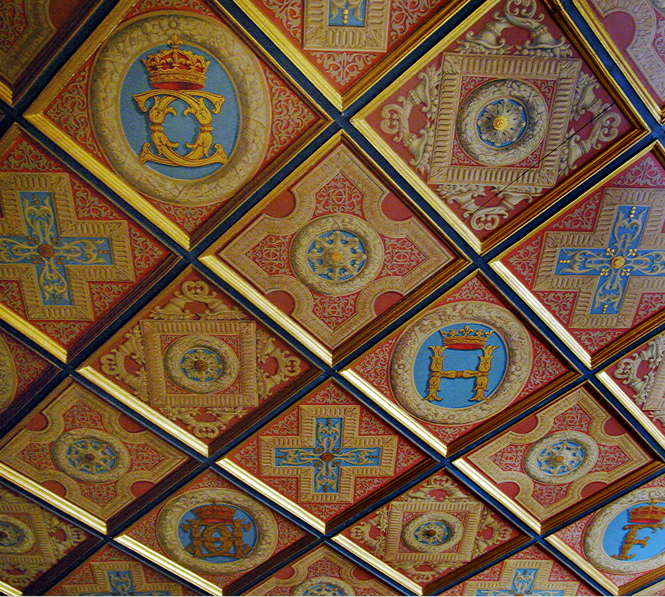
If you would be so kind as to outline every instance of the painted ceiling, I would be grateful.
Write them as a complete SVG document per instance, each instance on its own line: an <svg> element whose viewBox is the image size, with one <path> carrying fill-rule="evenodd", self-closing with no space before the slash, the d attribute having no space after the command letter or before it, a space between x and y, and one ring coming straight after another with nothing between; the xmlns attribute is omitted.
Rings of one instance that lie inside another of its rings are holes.
<svg viewBox="0 0 665 597"><path fill-rule="evenodd" d="M64 595L613 595L665 593L665 132L665 4L660 0L5 0L0 3L0 593Z"/></svg>

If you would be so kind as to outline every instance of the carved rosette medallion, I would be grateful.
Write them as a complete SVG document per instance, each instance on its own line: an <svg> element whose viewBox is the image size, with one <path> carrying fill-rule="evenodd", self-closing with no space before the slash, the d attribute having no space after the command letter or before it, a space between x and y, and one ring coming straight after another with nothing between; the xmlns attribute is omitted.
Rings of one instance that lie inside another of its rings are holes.
<svg viewBox="0 0 665 597"><path fill-rule="evenodd" d="M467 154L480 163L493 166L505 166L519 162L533 152L541 142L547 129L547 104L537 89L521 81L510 79L502 79L488 82L474 89L461 104L456 120L457 132L460 143Z"/></svg>
<svg viewBox="0 0 665 597"><path fill-rule="evenodd" d="M414 518L405 525L402 531L402 541L409 548L417 552L436 553L447 551L459 543L464 532L464 528L461 522L455 517L444 512L439 512L430 514L423 514Z"/></svg>
<svg viewBox="0 0 665 597"><path fill-rule="evenodd" d="M665 565L665 487L652 487L634 491L602 508L593 518L585 530L583 547L585 556L594 566L606 572L621 574L634 574L650 571Z"/></svg>
<svg viewBox="0 0 665 597"><path fill-rule="evenodd" d="M352 596L356 594L354 590L349 584L338 578L332 577L322 576L309 579L301 583L294 588L291 595L313 596Z"/></svg>
<svg viewBox="0 0 665 597"><path fill-rule="evenodd" d="M505 408L517 397L527 379L532 363L532 346L526 329L507 309L487 303L471 301L444 305L425 315L409 326L398 341L391 362L391 384L398 402L409 412L422 420L445 425L457 425L484 420Z"/></svg>
<svg viewBox="0 0 665 597"><path fill-rule="evenodd" d="M129 469L131 458L127 448L120 440L106 432L96 429L76 429L61 435L52 445L52 458L57 467L72 478L89 483L103 483L115 481L124 475Z"/></svg>
<svg viewBox="0 0 665 597"><path fill-rule="evenodd" d="M523 464L525 472L533 479L539 482L549 484L567 484L583 477L593 469L598 457L598 446L594 439L584 433L573 431L563 431L550 434L533 444L525 455Z"/></svg>
<svg viewBox="0 0 665 597"><path fill-rule="evenodd" d="M17 382L16 370L13 358L5 341L0 336L0 411L4 410L14 398L16 396Z"/></svg>
<svg viewBox="0 0 665 597"><path fill-rule="evenodd" d="M159 541L165 551L174 561L190 570L203 574L232 574L254 568L267 559L275 550L277 539L276 521L270 511L264 506L240 492L224 489L197 489L182 494L168 502L161 512L157 521L157 532Z"/></svg>
<svg viewBox="0 0 665 597"><path fill-rule="evenodd" d="M33 546L36 540L35 535L30 527L18 518L7 514L0 514L0 554L22 554L28 552Z"/></svg>
<svg viewBox="0 0 665 597"><path fill-rule="evenodd" d="M231 197L254 175L264 158L270 134L271 118L269 91L260 64L248 46L220 22L198 16L174 13L168 15L152 13L134 20L114 32L98 53L93 67L90 94L94 130L108 162L123 179L146 196L171 204L196 206L213 204Z"/></svg>
<svg viewBox="0 0 665 597"><path fill-rule="evenodd" d="M178 386L187 391L199 394L213 392L221 392L227 389L237 378L240 365L238 358L231 348L224 342L216 338L199 334L185 337L177 340L169 346L164 355L164 368L170 379Z"/></svg>
<svg viewBox="0 0 665 597"><path fill-rule="evenodd" d="M331 215L319 218L306 225L295 235L290 250L292 266L295 274L306 286L318 292L329 295L349 294L360 290L366 286L376 277L383 263L383 244L378 234L365 222L359 218L348 215Z"/></svg>

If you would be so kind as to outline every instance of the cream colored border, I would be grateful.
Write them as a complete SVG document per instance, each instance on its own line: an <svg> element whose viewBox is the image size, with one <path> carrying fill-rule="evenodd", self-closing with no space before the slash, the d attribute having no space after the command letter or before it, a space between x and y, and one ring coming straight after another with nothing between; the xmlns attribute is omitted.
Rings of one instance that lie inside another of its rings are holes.
<svg viewBox="0 0 665 597"><path fill-rule="evenodd" d="M78 519L89 526L102 533L107 533L108 530L105 522L89 513L73 503L45 489L41 484L36 482L24 475L0 462L0 476L5 478L22 488L68 514Z"/></svg>
<svg viewBox="0 0 665 597"><path fill-rule="evenodd" d="M549 311L521 281L516 277L502 261L508 254L520 245L526 242L552 224L557 218L561 217L563 212L559 212L530 232L528 236L520 239L519 244L512 246L488 263L501 277L537 314L587 367L592 368L594 364L594 358L555 317ZM580 197L572 203L566 206L566 211L571 209L589 197L613 178L626 170L646 154L655 149L662 155L662 146L656 141L645 148L606 176ZM610 355L604 354L607 348L614 346L612 353L618 351L617 341L623 343L621 338L613 341L595 354L603 353L603 359ZM623 341L626 342L624 333Z"/></svg>
<svg viewBox="0 0 665 597"><path fill-rule="evenodd" d="M195 437L153 409L144 402L137 398L127 391L120 387L89 365L83 365L76 371L103 389L134 410L160 427L165 431L193 449L200 453L206 457L210 455L208 445Z"/></svg>
<svg viewBox="0 0 665 597"><path fill-rule="evenodd" d="M224 458L216 462L219 466L245 483L261 494L267 497L281 506L323 534L327 531L325 522L312 514L294 502L283 496L278 492L266 484L259 480L228 458Z"/></svg>
<svg viewBox="0 0 665 597"><path fill-rule="evenodd" d="M10 585L0 581L0 592L10 595L15 596L19 596L23 595L22 591Z"/></svg>
<svg viewBox="0 0 665 597"><path fill-rule="evenodd" d="M167 570L191 583L208 592L212 595L224 595L223 591L220 586L214 584L208 581L184 567L175 563L167 557L145 546L128 535L122 535L114 538L116 541L121 544Z"/></svg>
<svg viewBox="0 0 665 597"><path fill-rule="evenodd" d="M404 575L398 572L386 563L362 548L348 538L340 534L334 537L333 540L340 545L390 578L401 584L409 590L420 596L424 595L422 587Z"/></svg>

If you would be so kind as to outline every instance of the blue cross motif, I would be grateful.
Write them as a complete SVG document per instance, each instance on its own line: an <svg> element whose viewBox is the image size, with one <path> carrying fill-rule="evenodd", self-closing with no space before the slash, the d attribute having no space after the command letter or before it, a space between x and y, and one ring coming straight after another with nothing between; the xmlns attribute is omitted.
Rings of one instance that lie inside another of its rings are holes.
<svg viewBox="0 0 665 597"><path fill-rule="evenodd" d="M343 432L343 418L315 418L314 444L313 448L275 448L274 457L275 466L286 467L310 467L314 468L313 489L314 493L338 493L342 467L380 467L381 453L381 447L367 448L342 448L341 444Z"/></svg>
<svg viewBox="0 0 665 597"><path fill-rule="evenodd" d="M68 266L105 265L113 265L110 239L101 237L87 238L60 236L54 201L51 192L20 192L20 205L27 232L26 236L17 235L0 237L0 264L30 264L34 266L42 303L46 306L59 305L72 305L73 301L70 290Z"/></svg>
<svg viewBox="0 0 665 597"><path fill-rule="evenodd" d="M627 205L618 207L607 248L560 248L554 273L558 275L572 275L599 276L590 312L592 314L619 314L629 278L636 276L665 276L665 251L638 249L647 221L650 207L644 206Z"/></svg>
<svg viewBox="0 0 665 597"><path fill-rule="evenodd" d="M136 591L131 570L108 570L106 573L109 592L107 593L96 592L92 593L78 593L82 596L95 595L124 596L169 596L171 593L167 591Z"/></svg>
<svg viewBox="0 0 665 597"><path fill-rule="evenodd" d="M545 596L564 596L564 590L544 589L534 589L538 570L537 568L519 568L514 571L510 589L502 589L477 590L475 595L482 596L511 596L522 595Z"/></svg>

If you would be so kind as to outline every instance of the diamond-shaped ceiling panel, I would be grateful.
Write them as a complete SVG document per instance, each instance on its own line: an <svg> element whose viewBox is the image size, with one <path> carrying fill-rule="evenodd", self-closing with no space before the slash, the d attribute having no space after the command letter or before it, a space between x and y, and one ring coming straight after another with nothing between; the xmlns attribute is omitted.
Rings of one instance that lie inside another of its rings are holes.
<svg viewBox="0 0 665 597"><path fill-rule="evenodd" d="M0 1L0 594L425 595L653 595L665 592L665 164L662 88L665 8L659 0L41 0Z"/></svg>

